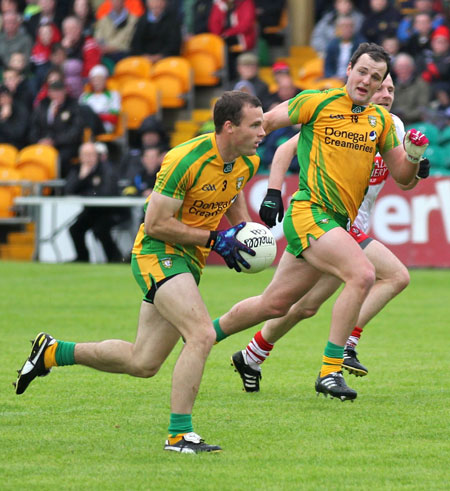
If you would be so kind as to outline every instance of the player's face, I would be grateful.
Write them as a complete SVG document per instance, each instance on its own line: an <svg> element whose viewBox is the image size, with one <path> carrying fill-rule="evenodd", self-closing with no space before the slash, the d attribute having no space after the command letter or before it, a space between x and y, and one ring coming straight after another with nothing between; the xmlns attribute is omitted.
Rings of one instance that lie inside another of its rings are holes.
<svg viewBox="0 0 450 491"><path fill-rule="evenodd" d="M242 110L242 119L239 126L233 126L233 145L240 156L241 155L255 155L258 147L265 135L265 132L262 126L263 120L263 111L261 107L252 107L248 105L245 105Z"/></svg>
<svg viewBox="0 0 450 491"><path fill-rule="evenodd" d="M368 54L365 53L359 57L353 68L349 65L347 69L347 75L348 77L346 86L348 94L355 104L362 105L366 105L371 99L376 90L379 88L383 80L384 75L387 69L386 62L373 60Z"/></svg>
<svg viewBox="0 0 450 491"><path fill-rule="evenodd" d="M390 112L394 99L394 91L395 93L394 85L392 79L390 75L388 75L378 90L377 90L370 101L374 103L380 105L384 107Z"/></svg>

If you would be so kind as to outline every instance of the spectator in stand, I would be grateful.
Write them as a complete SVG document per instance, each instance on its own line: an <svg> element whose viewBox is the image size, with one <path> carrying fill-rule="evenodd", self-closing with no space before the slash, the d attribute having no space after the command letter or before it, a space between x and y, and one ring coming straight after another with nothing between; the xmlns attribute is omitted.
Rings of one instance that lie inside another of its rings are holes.
<svg viewBox="0 0 450 491"><path fill-rule="evenodd" d="M0 33L0 66L6 67L8 64L12 53L19 52L23 53L28 64L29 59L33 42L31 38L22 27L22 21L21 16L16 12L8 11L3 14L3 25L2 30Z"/></svg>
<svg viewBox="0 0 450 491"><path fill-rule="evenodd" d="M310 44L316 50L318 54L324 57L326 52L326 49L329 44L336 36L336 22L339 16L351 16L354 22L354 28L357 33L360 30L364 20L363 14L357 10L351 0L334 0L334 7L331 11L327 11L320 19L315 26L312 33Z"/></svg>
<svg viewBox="0 0 450 491"><path fill-rule="evenodd" d="M82 76L86 78L91 68L100 63L101 56L101 52L100 48L95 40L92 36L84 36L82 32L83 26L81 20L74 16L70 16L65 18L62 24L63 37L62 38L61 44L66 51L67 59L77 59L82 61L83 65Z"/></svg>
<svg viewBox="0 0 450 491"><path fill-rule="evenodd" d="M392 73L395 80L395 99L392 108L392 112L398 116L406 126L423 119L425 107L430 103L430 87L415 70L415 60L408 54L399 52L392 66Z"/></svg>
<svg viewBox="0 0 450 491"><path fill-rule="evenodd" d="M125 0L125 7L129 12L132 15L138 18L146 14L143 4L142 0ZM100 4L96 10L96 17L98 21L110 13L113 9L113 0L106 0L102 2L100 0Z"/></svg>
<svg viewBox="0 0 450 491"><path fill-rule="evenodd" d="M104 132L109 133L114 132L118 119L121 106L120 95L116 90L107 90L107 82L109 75L107 68L103 65L96 65L89 71L89 78L90 90L84 91L81 95L79 100L80 104L89 106L98 116L103 124Z"/></svg>
<svg viewBox="0 0 450 491"><path fill-rule="evenodd" d="M60 32L62 21L66 12L64 8L58 8L56 0L39 0L38 4L40 11L34 15L33 15L25 22L25 27L34 41L37 37L39 26L44 23L47 24L49 23L55 26L58 30ZM58 3L64 3L63 1Z"/></svg>
<svg viewBox="0 0 450 491"><path fill-rule="evenodd" d="M237 59L237 70L238 78L231 83L231 87L235 87L238 82L243 81L251 82L255 91L255 95L259 98L263 105L265 111L270 103L270 95L268 86L258 75L258 71L259 67L258 62L258 57L252 53L241 53Z"/></svg>
<svg viewBox="0 0 450 491"><path fill-rule="evenodd" d="M433 31L431 16L427 13L418 13L414 18L414 32L407 41L403 44L402 51L407 52L417 60L421 57L426 57L430 55L432 50L431 47L431 35Z"/></svg>
<svg viewBox="0 0 450 491"><path fill-rule="evenodd" d="M64 82L64 74L62 68L55 65L50 67L50 68L46 75L44 83L41 86L38 93L35 98L33 102L33 110L37 107L42 100L48 97L48 89L49 85L56 81L60 81Z"/></svg>
<svg viewBox="0 0 450 491"><path fill-rule="evenodd" d="M0 3L0 30L2 29L3 23L3 15L7 12L11 12L15 13L19 12L17 1L13 0L2 0Z"/></svg>
<svg viewBox="0 0 450 491"><path fill-rule="evenodd" d="M440 100L446 96L442 92L450 93L450 29L445 26L441 26L434 30L431 36L431 46L432 50L429 56L425 53L423 57L419 62L419 66L424 67L422 71L422 78L431 85L432 92L432 98Z"/></svg>
<svg viewBox="0 0 450 491"><path fill-rule="evenodd" d="M256 10L254 0L214 0L208 19L208 31L222 37L226 43L228 50L228 63L229 79L232 80L236 77L236 61L240 53L253 50L256 46L257 34L257 27Z"/></svg>
<svg viewBox="0 0 450 491"><path fill-rule="evenodd" d="M361 29L360 32L370 42L381 44L382 40L387 36L392 36L396 34L401 17L401 15L397 8L391 5L388 0L370 0L370 11L366 16Z"/></svg>
<svg viewBox="0 0 450 491"><path fill-rule="evenodd" d="M138 19L138 17L131 14L125 6L125 0L112 0L112 10L106 15L97 21L94 36L99 44L103 56L108 58L114 63L130 54L131 43Z"/></svg>
<svg viewBox="0 0 450 491"><path fill-rule="evenodd" d="M280 103L292 98L296 96L301 90L294 83L290 73L279 73L277 79L277 90L270 97L269 110Z"/></svg>
<svg viewBox="0 0 450 491"><path fill-rule="evenodd" d="M84 89L85 79L83 76L83 70L84 68L83 63L80 59L74 58L70 58L65 60L62 66L64 74L65 85L69 95L73 98L78 99L82 93Z"/></svg>
<svg viewBox="0 0 450 491"><path fill-rule="evenodd" d="M413 35L418 32L415 23L415 18L420 14L426 14L430 16L431 24L432 24L431 29L433 30L444 24L445 20L443 15L437 12L433 8L433 0L414 0L414 14L406 16L400 21L397 31L397 37L402 44L406 45Z"/></svg>
<svg viewBox="0 0 450 491"><path fill-rule="evenodd" d="M68 176L64 190L66 195L97 196L118 196L117 178L108 162L101 161L94 143L86 142L80 146L79 155L80 165L72 168ZM96 238L100 241L109 262L123 262L122 254L113 239L111 233L112 227L117 224L114 214L114 208L103 207L85 207L69 230L76 252L76 259L72 262L89 262L89 252L86 246L85 237L88 230L92 230Z"/></svg>
<svg viewBox="0 0 450 491"><path fill-rule="evenodd" d="M14 102L19 102L24 105L27 110L31 111L32 108L33 94L30 88L29 81L24 75L17 70L12 68L7 67L3 72L3 83L9 90L13 98Z"/></svg>
<svg viewBox="0 0 450 491"><path fill-rule="evenodd" d="M4 85L0 85L0 142L10 144L19 149L23 148L27 143L26 139L28 127L29 113L24 104L19 101L14 101L10 90Z"/></svg>
<svg viewBox="0 0 450 491"><path fill-rule="evenodd" d="M156 176L160 168L167 150L168 149L160 146L149 146L144 147L142 155L140 159L140 166L128 185L123 190L122 194L130 196L142 196L147 197L152 191L156 180Z"/></svg>
<svg viewBox="0 0 450 491"><path fill-rule="evenodd" d="M63 81L56 81L48 85L48 97L42 100L32 114L31 118L29 139L31 143L40 143L54 146L59 151L61 174L62 179L66 177L72 164L72 159L77 156L79 147L82 142L84 123L80 106L77 101L71 98L67 94L66 89Z"/></svg>
<svg viewBox="0 0 450 491"><path fill-rule="evenodd" d="M131 43L131 54L146 56L153 64L164 57L173 56L179 56L181 47L181 23L178 15L173 12L169 7L167 0L147 0L146 3L148 11L138 20Z"/></svg>
<svg viewBox="0 0 450 491"><path fill-rule="evenodd" d="M391 58L391 63L393 63L397 55L399 54L400 50L400 44L398 39L394 36L386 36L383 40L381 44L382 46L390 56Z"/></svg>
<svg viewBox="0 0 450 491"><path fill-rule="evenodd" d="M122 160L119 166L119 177L124 186L130 185L134 176L138 173L141 166L141 160L144 149L148 147L159 147L165 149L169 149L169 138L160 121L153 116L146 117L139 128L139 145L133 148L133 146Z"/></svg>
<svg viewBox="0 0 450 491"><path fill-rule="evenodd" d="M37 37L32 49L30 58L36 92L44 81L51 64L50 59L52 45L61 41L61 35L58 29L51 22L43 21L40 25L37 32Z"/></svg>
<svg viewBox="0 0 450 491"><path fill-rule="evenodd" d="M93 36L96 19L94 10L89 0L74 0L70 14L76 17L81 20L82 26L82 33L84 37Z"/></svg>
<svg viewBox="0 0 450 491"><path fill-rule="evenodd" d="M210 11L212 6L213 0L184 0L183 32L184 37L187 39L193 35L201 33L208 32L208 20Z"/></svg>
<svg viewBox="0 0 450 491"><path fill-rule="evenodd" d="M324 69L324 74L326 78L339 78L344 84L347 78L346 74L349 62L352 54L358 48L359 44L366 41L364 37L355 29L353 18L350 16L340 16L336 21L336 36L327 46L326 51Z"/></svg>

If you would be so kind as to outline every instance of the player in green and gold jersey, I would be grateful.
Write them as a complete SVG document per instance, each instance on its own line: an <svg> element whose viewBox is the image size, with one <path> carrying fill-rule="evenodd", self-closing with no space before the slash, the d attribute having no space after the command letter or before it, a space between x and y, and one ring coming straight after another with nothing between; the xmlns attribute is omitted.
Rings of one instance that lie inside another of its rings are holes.
<svg viewBox="0 0 450 491"><path fill-rule="evenodd" d="M47 375L53 366L80 364L104 371L148 378L154 376L182 335L185 343L173 371L169 434L164 449L183 453L216 452L221 450L220 446L207 444L193 430L191 414L201 380L206 359L215 340L215 334L210 317L197 287L207 256L211 249L220 254L229 267L241 272L241 267L249 267L238 251L254 252L236 239L235 235L250 218L242 191L246 183L257 171L260 162L255 151L265 135L263 127L263 113L260 100L244 92L232 91L223 94L216 103L214 109L215 132L201 136L176 147L167 153L158 175L154 189L146 203L145 219L139 230L133 247L132 268L134 275L144 294L140 312L137 336L134 343L117 340L109 340L98 343L71 343L57 340L45 333L38 334L33 344L31 353L20 371L16 384L16 393L21 395L35 377ZM221 219L225 214L232 226L229 230L216 231Z"/></svg>
<svg viewBox="0 0 450 491"><path fill-rule="evenodd" d="M316 391L338 397L342 400L355 400L357 393L346 385L341 370L345 343L355 324L362 304L375 280L375 269L356 242L345 230L355 218L368 186L375 155L380 152L393 178L401 184L408 185L417 174L419 161L429 142L421 132L411 130L406 134L403 147L398 140L391 115L385 109L369 102L389 72L389 55L379 45L364 43L354 52L347 69L346 87L324 91L304 91L292 99L282 103L264 115L264 126L267 132L292 124L302 123L297 152L300 167L299 190L294 194L283 224L288 244L270 284L261 295L240 302L214 323L220 338L270 319L285 315L293 304L315 285L322 273L328 273L340 279L345 285L334 305L329 339L324 352L322 367L316 382ZM284 172L279 172L279 168L273 168L269 180L269 189L260 211L263 222L265 210L279 209Z"/></svg>

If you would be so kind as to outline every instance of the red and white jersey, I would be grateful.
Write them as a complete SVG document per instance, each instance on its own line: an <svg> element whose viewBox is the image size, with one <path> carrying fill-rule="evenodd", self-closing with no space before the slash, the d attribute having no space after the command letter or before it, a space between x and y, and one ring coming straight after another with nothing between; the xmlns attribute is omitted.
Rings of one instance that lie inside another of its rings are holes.
<svg viewBox="0 0 450 491"><path fill-rule="evenodd" d="M368 231L370 223L370 218L377 196L383 187L388 176L389 172L379 152L375 157L375 158L369 185L368 189L361 205L354 223L359 229L366 233ZM391 113L396 129L398 140L402 142L405 134L404 123L395 115Z"/></svg>

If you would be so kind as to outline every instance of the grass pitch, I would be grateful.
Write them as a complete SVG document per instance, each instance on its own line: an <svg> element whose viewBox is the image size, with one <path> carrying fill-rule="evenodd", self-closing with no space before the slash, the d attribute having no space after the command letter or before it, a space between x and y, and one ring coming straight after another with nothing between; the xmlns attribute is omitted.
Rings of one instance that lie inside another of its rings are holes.
<svg viewBox="0 0 450 491"><path fill-rule="evenodd" d="M117 338L134 341L141 295L128 265L58 265L0 262L1 347L0 354L0 490L40 489L107 490L237 490L422 489L449 489L449 390L448 335L450 271L411 271L411 285L366 328L359 346L360 359L369 369L369 376L357 379L346 374L348 384L359 391L355 404L315 396L314 385L327 337L332 302L328 302L314 318L303 322L280 341L263 367L262 392L250 395L242 391L240 377L230 368L229 355L245 346L257 328L230 337L212 349L194 411L194 429L209 442L222 445L222 454L192 456L162 452L168 424L171 371L182 344L178 345L157 376L149 380L102 373L80 366L55 368L49 376L35 380L24 395L16 396L11 384L30 349L29 341L42 329L58 338L74 342ZM259 293L271 278L272 270L255 275L238 275L224 267L207 267L200 288L213 318L220 315L238 300Z"/></svg>

